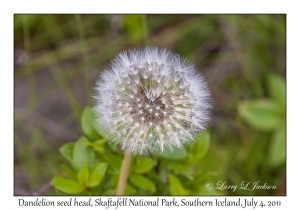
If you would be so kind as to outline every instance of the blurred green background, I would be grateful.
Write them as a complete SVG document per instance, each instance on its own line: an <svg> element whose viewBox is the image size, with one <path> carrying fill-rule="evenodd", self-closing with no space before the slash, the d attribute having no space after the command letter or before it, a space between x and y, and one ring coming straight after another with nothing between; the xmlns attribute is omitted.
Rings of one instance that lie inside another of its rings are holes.
<svg viewBox="0 0 300 210"><path fill-rule="evenodd" d="M66 142L75 141L81 136L80 117L85 107L93 105L93 87L100 73L120 51L145 46L159 46L180 54L193 62L204 76L212 92L213 106L209 127L210 139L210 146L206 155L199 165L202 171L212 174L211 179L215 184L219 181L226 181L226 185L239 185L244 181L260 181L261 186L265 183L277 186L276 189L263 189L251 191L237 189L234 193L229 190L217 190L221 195L286 195L285 124L286 33L286 15L280 15L73 15L20 15L14 15L14 45L15 49L14 94L14 195L56 195L56 191L49 183L54 176L60 173L59 165L66 161L59 152L59 148Z"/></svg>

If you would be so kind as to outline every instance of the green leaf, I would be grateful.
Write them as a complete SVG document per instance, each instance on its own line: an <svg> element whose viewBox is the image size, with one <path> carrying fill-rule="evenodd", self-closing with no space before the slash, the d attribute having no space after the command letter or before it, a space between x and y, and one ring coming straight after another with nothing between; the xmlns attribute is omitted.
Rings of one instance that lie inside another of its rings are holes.
<svg viewBox="0 0 300 210"><path fill-rule="evenodd" d="M112 174L110 175L109 186L112 188L117 188L118 183L119 179L119 174ZM107 172L108 174L108 171Z"/></svg>
<svg viewBox="0 0 300 210"><path fill-rule="evenodd" d="M145 158L138 158L136 163L133 167L133 170L135 173L142 174L149 171L156 165L156 161L154 160L149 159Z"/></svg>
<svg viewBox="0 0 300 210"><path fill-rule="evenodd" d="M172 170L176 174L180 174L186 178L190 180L194 180L194 178L191 172L190 168L186 162L185 163L181 163L177 161L176 162L170 163L168 164L168 168Z"/></svg>
<svg viewBox="0 0 300 210"><path fill-rule="evenodd" d="M61 167L60 167L63 172L68 178L72 179L77 180L77 174L76 172L72 167L62 164Z"/></svg>
<svg viewBox="0 0 300 210"><path fill-rule="evenodd" d="M242 118L255 128L268 131L268 130L272 130L277 128L281 125L284 120L284 116L281 116L282 110L282 109L279 104L273 101L269 100L258 100L254 101L248 101L240 104L239 107L239 113Z"/></svg>
<svg viewBox="0 0 300 210"><path fill-rule="evenodd" d="M84 189L84 187L80 184L77 182L73 180L66 179L58 176L57 176L52 179L51 184L53 186L59 190L65 193L72 194L76 194L82 192Z"/></svg>
<svg viewBox="0 0 300 210"><path fill-rule="evenodd" d="M122 158L119 156L111 154L106 154L102 157L110 164L108 166L107 173L112 174L118 174L120 171L121 166L122 162Z"/></svg>
<svg viewBox="0 0 300 210"><path fill-rule="evenodd" d="M82 137L75 143L73 151L73 159L72 164L76 170L77 168L78 172L81 168L86 167L92 168L93 164L94 166L95 158L95 153L92 147L91 147L87 145L88 141L85 137Z"/></svg>
<svg viewBox="0 0 300 210"><path fill-rule="evenodd" d="M155 192L156 188L155 189L155 184L149 179L143 176L135 174L131 174L129 177L129 179L133 185L137 187L142 189L152 191L150 192Z"/></svg>
<svg viewBox="0 0 300 210"><path fill-rule="evenodd" d="M100 183L103 179L105 175L108 164L106 163L97 163L93 168L91 171L91 174L87 184L87 186L92 187L99 185Z"/></svg>
<svg viewBox="0 0 300 210"><path fill-rule="evenodd" d="M125 196L130 195L135 195L137 191L130 185L128 183L125 188L124 194Z"/></svg>
<svg viewBox="0 0 300 210"><path fill-rule="evenodd" d="M173 151L168 151L162 154L160 154L162 158L168 159L171 160L177 160L186 158L187 156L188 155L186 150L185 147L183 147L179 149L178 148L174 148Z"/></svg>
<svg viewBox="0 0 300 210"><path fill-rule="evenodd" d="M105 145L107 141L105 140L96 140L98 141L90 142L89 145L90 145L97 151L101 154L104 152Z"/></svg>
<svg viewBox="0 0 300 210"><path fill-rule="evenodd" d="M59 150L60 152L67 160L72 161L73 148L75 143L73 142L69 142L71 143L67 143L62 146Z"/></svg>
<svg viewBox="0 0 300 210"><path fill-rule="evenodd" d="M171 195L187 195L188 191L185 190L181 184L179 179L178 179L173 175L169 175L169 183L170 191Z"/></svg>
<svg viewBox="0 0 300 210"><path fill-rule="evenodd" d="M277 75L273 74L271 74L268 78L268 83L271 97L277 101L283 106L285 110L286 98L286 90L285 83L284 79Z"/></svg>
<svg viewBox="0 0 300 210"><path fill-rule="evenodd" d="M83 132L88 139L92 141L96 141L95 140L104 138L105 135L103 131L101 131L101 129L96 126L96 116L94 112L90 107L86 107L83 112L82 114L81 121L81 125Z"/></svg>
<svg viewBox="0 0 300 210"><path fill-rule="evenodd" d="M89 170L87 166L83 167L78 173L77 178L80 184L84 186L87 186L87 183L89 179Z"/></svg>
<svg viewBox="0 0 300 210"><path fill-rule="evenodd" d="M184 173L188 173L190 172L189 167L185 166L186 165L176 164L171 164L167 166L169 167L169 168L175 172Z"/></svg>
<svg viewBox="0 0 300 210"><path fill-rule="evenodd" d="M271 142L270 143L270 153L269 160L271 165L274 166L278 166L284 163L285 163L286 157L286 129L284 124L282 127L282 128L276 131Z"/></svg>
<svg viewBox="0 0 300 210"><path fill-rule="evenodd" d="M190 147L193 154L193 159L197 161L203 158L207 152L209 148L210 142L210 136L209 132L205 131L207 132L202 132L198 133L195 137L195 141Z"/></svg>

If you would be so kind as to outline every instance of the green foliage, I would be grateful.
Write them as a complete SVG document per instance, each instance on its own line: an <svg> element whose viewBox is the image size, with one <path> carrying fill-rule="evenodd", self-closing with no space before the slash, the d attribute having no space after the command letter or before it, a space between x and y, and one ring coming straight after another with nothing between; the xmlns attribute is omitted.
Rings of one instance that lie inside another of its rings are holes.
<svg viewBox="0 0 300 210"><path fill-rule="evenodd" d="M266 130L266 131L275 129L281 126L282 120L282 116L280 116L280 109L281 107L275 102L270 100L266 100L262 99L264 100L246 101L247 102L241 104L239 108L240 108L239 111L242 118L243 118L250 124L257 129Z"/></svg>
<svg viewBox="0 0 300 210"><path fill-rule="evenodd" d="M60 151L60 152L67 160L72 161L73 157L73 152L74 144L76 143L72 142L69 142L71 143L67 143L62 146L59 151Z"/></svg>
<svg viewBox="0 0 300 210"><path fill-rule="evenodd" d="M145 158L138 158L136 162L132 167L134 169L132 169L134 173L141 174L148 172L156 165L157 161Z"/></svg>
<svg viewBox="0 0 300 210"><path fill-rule="evenodd" d="M194 163L203 158L207 152L209 148L210 140L210 136L208 132L200 132L199 134L195 136L195 140L191 146L189 148L190 155L189 156L189 161L193 163Z"/></svg>
<svg viewBox="0 0 300 210"><path fill-rule="evenodd" d="M134 189L136 188L134 188L129 184L127 184L125 188L124 196L125 194L125 196L128 195L135 195L137 191Z"/></svg>
<svg viewBox="0 0 300 210"><path fill-rule="evenodd" d="M122 162L122 158L120 156L112 154L106 154L102 157L109 163L108 167L108 171L107 172L111 174L119 174Z"/></svg>
<svg viewBox="0 0 300 210"><path fill-rule="evenodd" d="M286 87L285 82L282 78L277 75L273 74L271 74L268 78L268 84L270 92L270 96L278 103L283 107L281 108L285 107L286 103Z"/></svg>
<svg viewBox="0 0 300 210"><path fill-rule="evenodd" d="M94 116L91 108L87 107L83 111L81 123L85 136L80 138L78 141L64 144L59 150L63 157L69 161L70 165L60 165L65 178L57 176L52 180L51 184L62 193L70 194L93 195L114 195L120 172L123 156L116 147L107 143L99 133L94 125L89 120L93 122ZM162 194L183 195L194 194L201 188L193 186L194 177L198 173L197 169L194 173L192 169L195 164L198 164L205 155L209 146L210 136L208 132L201 132L195 136L195 141L186 148L175 148L167 153L159 154L155 158L137 157L133 158L129 172L128 182L125 189L125 195L136 195L143 194L147 195ZM157 187L157 182L170 187L167 188ZM186 180L186 184L183 185L177 175ZM192 186L195 188L193 191L184 189ZM167 175L163 182L159 179Z"/></svg>
<svg viewBox="0 0 300 210"><path fill-rule="evenodd" d="M171 151L168 151L162 154L159 154L161 157L167 159L172 160L176 160L183 159L187 157L187 153L185 148L184 147L179 149L175 148Z"/></svg>
<svg viewBox="0 0 300 210"><path fill-rule="evenodd" d="M76 143L68 143L62 146L60 150L61 154L68 160L69 160L72 166L64 165L61 166L61 169L67 178L64 178L57 176L52 180L51 184L57 189L65 193L70 194L76 194L81 193L86 194L90 194L91 188L99 186L99 185L105 176L107 169L107 163L96 162L96 158L95 151L93 147L89 146L88 141L85 137L81 137Z"/></svg>
<svg viewBox="0 0 300 210"><path fill-rule="evenodd" d="M285 163L286 157L286 136L285 113L286 106L285 101L285 91L286 93L285 83L283 79L276 75L270 75L268 78L268 83L270 98L267 99L251 100L246 101L240 104L239 109L239 113L241 117L251 125L257 129L265 131L271 131L272 135L269 150L268 160L271 166L276 167L281 165Z"/></svg>
<svg viewBox="0 0 300 210"><path fill-rule="evenodd" d="M83 167L78 173L77 178L80 184L84 186L86 186L89 178L89 170L87 166Z"/></svg>
<svg viewBox="0 0 300 210"><path fill-rule="evenodd" d="M89 179L87 183L87 186L91 187L95 187L96 186L101 182L105 175L107 167L107 163L99 163L95 164L95 165L91 171L91 174Z"/></svg>
<svg viewBox="0 0 300 210"><path fill-rule="evenodd" d="M69 178L70 179L78 180L77 179L77 172L70 166L63 164L62 163L61 167L60 167L65 176Z"/></svg>
<svg viewBox="0 0 300 210"><path fill-rule="evenodd" d="M72 194L76 194L80 193L84 190L84 186L73 180L67 179L60 177L57 176L53 178L51 182L51 185L55 186L58 190L60 190L65 193Z"/></svg>
<svg viewBox="0 0 300 210"><path fill-rule="evenodd" d="M178 180L174 175L169 175L170 194L173 195L177 196L180 195L187 195L188 192L185 190L180 182L179 178Z"/></svg>
<svg viewBox="0 0 300 210"><path fill-rule="evenodd" d="M148 178L144 176L136 174L131 174L129 177L130 182L135 186L138 188L145 190L148 190L152 192L155 192L156 188L154 183Z"/></svg>
<svg viewBox="0 0 300 210"><path fill-rule="evenodd" d="M273 133L272 141L270 147L270 151L269 160L271 165L273 166L277 166L285 163L286 159L286 140L285 142L286 136L286 130L285 126L281 126L283 127Z"/></svg>
<svg viewBox="0 0 300 210"><path fill-rule="evenodd" d="M85 136L90 140L93 141L98 139L102 139L105 134L100 130L98 126L96 126L96 117L94 112L90 107L86 107L83 112L82 114L81 121L81 127Z"/></svg>
<svg viewBox="0 0 300 210"><path fill-rule="evenodd" d="M88 141L85 137L81 137L75 144L73 150L72 164L75 169L78 170L82 169L83 167L87 167L92 168L93 165L95 161L95 153L92 147L88 146Z"/></svg>

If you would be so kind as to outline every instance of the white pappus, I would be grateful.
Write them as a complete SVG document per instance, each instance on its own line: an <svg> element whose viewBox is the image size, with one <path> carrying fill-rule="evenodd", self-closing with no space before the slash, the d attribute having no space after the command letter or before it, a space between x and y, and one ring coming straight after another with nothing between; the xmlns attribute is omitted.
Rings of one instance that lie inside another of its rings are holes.
<svg viewBox="0 0 300 210"><path fill-rule="evenodd" d="M129 151L134 154L149 155L160 151L163 152L172 150L175 147L179 148L193 140L193 134L205 129L209 119L209 112L211 108L210 99L210 92L205 81L194 65L190 64L181 58L178 54L174 54L164 49L147 47L140 49L121 52L112 62L110 66L102 72L95 88L96 92L94 96L96 103L94 110L97 115L97 124L103 129L109 132L109 140L119 146L123 150Z"/></svg>

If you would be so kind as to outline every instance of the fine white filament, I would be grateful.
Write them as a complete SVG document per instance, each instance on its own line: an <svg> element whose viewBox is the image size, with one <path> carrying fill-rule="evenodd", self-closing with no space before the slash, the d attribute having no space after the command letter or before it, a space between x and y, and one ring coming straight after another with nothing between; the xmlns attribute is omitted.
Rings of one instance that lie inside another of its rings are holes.
<svg viewBox="0 0 300 210"><path fill-rule="evenodd" d="M120 147L123 150L127 150L134 154L147 155L160 151L163 153L167 150L171 150L175 147L179 148L193 140L193 134L205 129L206 125L209 120L210 100L210 93L203 78L193 65L189 64L178 55L170 52L164 49L147 47L139 50L135 50L125 51L121 53L112 61L111 66L102 73L96 85L96 92L95 96L96 102L94 109L98 116L97 123L101 128L109 131L110 140Z"/></svg>

